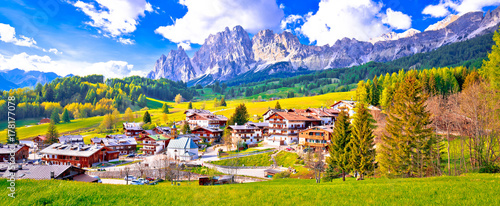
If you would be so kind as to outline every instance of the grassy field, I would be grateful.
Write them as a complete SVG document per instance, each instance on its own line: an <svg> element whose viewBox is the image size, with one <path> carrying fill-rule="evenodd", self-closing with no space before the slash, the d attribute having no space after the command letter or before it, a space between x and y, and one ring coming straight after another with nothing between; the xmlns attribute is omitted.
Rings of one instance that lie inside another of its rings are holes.
<svg viewBox="0 0 500 206"><path fill-rule="evenodd" d="M271 157L272 152L268 152L270 153L266 153L254 155L243 157L238 158L238 161L236 165L232 165L235 164L235 159L227 159L223 160L213 161L212 164L226 166L269 166L273 164Z"/></svg>
<svg viewBox="0 0 500 206"><path fill-rule="evenodd" d="M20 180L16 182L16 199L7 196L7 189L0 197L1 205L43 205L47 204L58 205L500 205L500 197L498 193L500 189L500 174L468 174L457 177L445 177L398 179L369 179L362 181L356 181L349 177L345 183L338 179L331 182L316 184L314 180L294 179L284 179L262 182L215 186L199 186L193 182L179 186L172 186L168 184L160 184L155 186L143 185L111 185L52 180L37 181L33 180ZM7 188L9 183L4 179L0 179L0 187Z"/></svg>
<svg viewBox="0 0 500 206"><path fill-rule="evenodd" d="M209 101L193 102L193 108L204 108L208 110L213 111L217 114L224 115L229 118L234 112L237 105L245 102L250 116L257 115L262 115L269 108L275 106L276 101L260 102L252 102L246 99L239 99L237 100L231 100L227 101L227 107L214 107L214 101ZM354 96L354 91L349 92L333 93L309 97L301 97L278 100L283 108L301 108L327 106L326 101L349 99ZM57 129L60 134L65 134L69 133L86 135L85 139L88 144L91 137L103 137L107 134L100 134L94 129L104 120L102 116L88 118L76 119L68 123L57 124ZM153 124L160 125L166 125L162 118L161 108L165 102L169 105L170 114L168 116L168 121L180 121L185 119L184 111L188 108L188 102L184 102L179 104L148 98L148 102L147 106L152 119ZM20 120L16 121L18 138L22 140L45 134L47 130L48 124L30 126L25 128L24 125L33 124L40 120L31 119L26 120ZM6 142L7 132L6 128L7 122L0 122L3 129L0 133L0 142ZM146 111L137 111L133 113L136 115L135 121L142 121L142 116ZM121 128L121 122L119 122L116 128Z"/></svg>

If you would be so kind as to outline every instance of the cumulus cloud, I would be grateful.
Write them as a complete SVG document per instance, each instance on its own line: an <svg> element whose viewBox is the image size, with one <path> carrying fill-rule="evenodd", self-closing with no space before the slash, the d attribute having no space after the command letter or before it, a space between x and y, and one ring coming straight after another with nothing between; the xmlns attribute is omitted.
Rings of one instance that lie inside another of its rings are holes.
<svg viewBox="0 0 500 206"><path fill-rule="evenodd" d="M226 26L231 28L238 25L242 26L245 30L251 33L255 33L263 29L279 28L280 22L284 15L283 11L277 4L275 0L255 0L251 1L245 0L180 0L179 3L187 7L188 12L181 18L175 20L173 25L159 27L154 31L173 42L178 43L189 44L193 43L198 44L203 44L205 39L210 35L224 30Z"/></svg>
<svg viewBox="0 0 500 206"><path fill-rule="evenodd" d="M429 5L425 7L421 14L429 15L433 17L442 17L446 16L452 12L460 14L464 14L468 12L477 11L482 11L482 8L489 6L495 6L500 5L500 0L460 0L456 1L452 0L441 0L439 4L433 5Z"/></svg>
<svg viewBox="0 0 500 206"><path fill-rule="evenodd" d="M54 72L62 76L70 74L78 75L101 74L108 78L119 78L132 75L136 75L145 76L145 73L141 71L133 71L134 66L124 61L112 61L92 63L61 60L60 61L52 60L49 56L29 55L24 52L8 57L0 54L0 70L9 69L14 69L16 68L28 71L32 70L48 72Z"/></svg>
<svg viewBox="0 0 500 206"><path fill-rule="evenodd" d="M139 23L139 17L144 17L146 12L154 12L152 5L144 0L95 0L97 3L87 3L80 1L78 1L71 4L79 9L85 14L90 17L91 21L85 23L91 26L100 29L99 32L108 37L117 37L123 35L129 34L135 31L136 27ZM118 38L117 41L124 44L123 38ZM132 42L125 40L125 45Z"/></svg>
<svg viewBox="0 0 500 206"><path fill-rule="evenodd" d="M126 45L130 45L135 44L135 41L127 38L123 38L121 37L116 40L121 43Z"/></svg>
<svg viewBox="0 0 500 206"><path fill-rule="evenodd" d="M281 19L280 28L283 30L290 31L290 27L291 28L295 27L296 24L300 24L304 19L304 17L299 15L297 15L291 14L293 15L288 15L287 17L282 20ZM310 13L309 15L311 15Z"/></svg>
<svg viewBox="0 0 500 206"><path fill-rule="evenodd" d="M328 44L332 45L339 39L346 38L354 38L358 40L368 41L371 37L377 37L390 31L391 28L398 29L403 29L411 27L411 18L407 15L391 9L387 9L385 14L382 10L383 4L368 0L349 1L341 0L322 0L319 4L319 10L314 14L309 14L305 16L305 22L300 28L300 32L310 40L320 46ZM394 19L401 17L403 19Z"/></svg>
<svg viewBox="0 0 500 206"><path fill-rule="evenodd" d="M398 29L409 29L411 26L411 21L412 23L411 17L399 11L393 11L393 10L389 8L386 10L386 14L385 16L382 20L382 22L389 25L393 28Z"/></svg>
<svg viewBox="0 0 500 206"><path fill-rule="evenodd" d="M61 53L58 49L52 48L48 49L49 50L45 49L42 49L44 52L53 53L57 55L60 54L64 53L62 51Z"/></svg>
<svg viewBox="0 0 500 206"><path fill-rule="evenodd" d="M0 23L0 41L2 41L8 43L12 43L19 46L31 47L35 47L36 49L36 42L33 38L29 38L20 34L18 38L16 35L15 28L7 24Z"/></svg>

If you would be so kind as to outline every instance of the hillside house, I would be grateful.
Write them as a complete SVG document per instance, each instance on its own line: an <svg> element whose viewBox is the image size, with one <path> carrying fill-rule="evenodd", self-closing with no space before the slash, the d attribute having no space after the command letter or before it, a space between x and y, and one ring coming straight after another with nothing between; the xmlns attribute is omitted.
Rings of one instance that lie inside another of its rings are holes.
<svg viewBox="0 0 500 206"><path fill-rule="evenodd" d="M5 178L9 178L11 173L15 173L16 179L24 179L47 180L53 179L62 180L69 180L85 182L97 182L97 179L86 174L86 170L81 168L76 167L71 165L41 165L21 164L17 165L14 169L9 170L8 165L4 164L0 164L0 177Z"/></svg>
<svg viewBox="0 0 500 206"><path fill-rule="evenodd" d="M58 138L59 142L59 143L64 144L84 144L84 141L82 135L65 135Z"/></svg>
<svg viewBox="0 0 500 206"><path fill-rule="evenodd" d="M300 131L307 128L311 126L316 126L321 125L322 119L312 116L309 117L303 116L295 112L289 112L288 110L284 112L275 112L267 118L266 117L265 122L269 123L269 131L267 136L264 140L269 144L280 145L287 145L293 143L298 143L298 135Z"/></svg>
<svg viewBox="0 0 500 206"><path fill-rule="evenodd" d="M101 145L119 152L119 155L123 155L128 154L135 153L137 145L135 138L129 137L124 136L123 138L95 138L91 139L92 143Z"/></svg>
<svg viewBox="0 0 500 206"><path fill-rule="evenodd" d="M219 142L223 134L223 130L218 128L212 128L200 127L196 126L191 132L193 134L201 138L206 142L214 141L215 142Z"/></svg>
<svg viewBox="0 0 500 206"><path fill-rule="evenodd" d="M23 161L28 159L29 155L29 148L27 145L21 144L0 144L0 162L11 162L10 157L11 159L11 153L15 153L15 162L23 162Z"/></svg>
<svg viewBox="0 0 500 206"><path fill-rule="evenodd" d="M269 123L257 123L249 122L244 125L231 125L227 127L232 130L231 131L231 138L234 139L239 139L243 140L246 144L254 144L264 139L264 135L267 135L268 127L269 127Z"/></svg>
<svg viewBox="0 0 500 206"><path fill-rule="evenodd" d="M48 118L43 118L43 120L42 118L38 124L44 124L49 123L52 121Z"/></svg>
<svg viewBox="0 0 500 206"><path fill-rule="evenodd" d="M333 127L335 126L329 125L325 126L317 126L306 129L300 132L299 137L299 145L303 148L311 148L315 151L321 151L326 152L328 148L328 146L331 142L331 140L333 133Z"/></svg>
<svg viewBox="0 0 500 206"><path fill-rule="evenodd" d="M144 146L140 149L146 154L151 155L158 154L168 146L171 139L170 137L163 136L165 135L155 134L157 135L150 135L143 137L141 145Z"/></svg>
<svg viewBox="0 0 500 206"><path fill-rule="evenodd" d="M207 110L191 109L189 109L185 111L186 116L186 120L190 126L191 130L198 126L198 127L202 127L214 129L225 127L227 123L228 119L227 117L220 115L216 115L211 112Z"/></svg>
<svg viewBox="0 0 500 206"><path fill-rule="evenodd" d="M48 164L53 165L71 165L82 168L83 167L91 167L93 164L106 161L114 160L118 158L119 152L111 149L104 146L98 145L67 144L55 143L42 150L40 153L42 154L42 161Z"/></svg>
<svg viewBox="0 0 500 206"><path fill-rule="evenodd" d="M133 137L137 139L140 135L140 134L143 130L140 123L130 123L127 122L123 123L123 130L125 135L129 137Z"/></svg>

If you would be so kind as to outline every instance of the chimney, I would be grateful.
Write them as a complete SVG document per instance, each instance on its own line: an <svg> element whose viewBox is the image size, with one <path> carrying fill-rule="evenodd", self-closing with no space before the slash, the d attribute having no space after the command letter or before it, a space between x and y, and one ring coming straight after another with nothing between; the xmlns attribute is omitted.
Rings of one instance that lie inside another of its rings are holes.
<svg viewBox="0 0 500 206"><path fill-rule="evenodd" d="M54 171L51 171L50 174L50 179L54 179L55 177Z"/></svg>

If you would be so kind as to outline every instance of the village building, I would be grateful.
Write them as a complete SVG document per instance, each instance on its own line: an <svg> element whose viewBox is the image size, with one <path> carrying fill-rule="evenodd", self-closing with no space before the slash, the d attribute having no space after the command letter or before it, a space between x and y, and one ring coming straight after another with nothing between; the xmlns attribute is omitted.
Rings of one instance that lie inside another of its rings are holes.
<svg viewBox="0 0 500 206"><path fill-rule="evenodd" d="M0 162L11 162L10 157L11 159L11 153L15 153L15 162L22 162L28 159L29 155L29 148L27 145L21 144L0 144Z"/></svg>
<svg viewBox="0 0 500 206"><path fill-rule="evenodd" d="M167 146L171 140L171 138L160 134L155 134L157 135L149 135L144 137L141 144L142 146L141 150L144 154L151 155L158 154L162 152Z"/></svg>
<svg viewBox="0 0 500 206"><path fill-rule="evenodd" d="M135 139L136 138L128 137L124 136L123 138L95 138L91 139L93 145L94 144L98 144L114 150L119 152L119 155L131 154L136 152L137 143Z"/></svg>
<svg viewBox="0 0 500 206"><path fill-rule="evenodd" d="M10 174L14 173L16 179L24 179L47 180L53 179L62 180L68 180L86 182L96 182L99 180L95 178L86 174L85 174L87 170L70 165L40 165L24 164L20 164L13 168L9 169L7 164L0 164L0 177L5 178L11 178Z"/></svg>
<svg viewBox="0 0 500 206"><path fill-rule="evenodd" d="M328 150L328 146L331 142L331 140L333 133L333 125L328 125L326 126L317 126L309 128L300 132L299 137L299 145L303 148L311 148L315 151L321 151L325 152Z"/></svg>
<svg viewBox="0 0 500 206"><path fill-rule="evenodd" d="M49 123L52 121L48 118L42 118L38 124L44 124Z"/></svg>
<svg viewBox="0 0 500 206"><path fill-rule="evenodd" d="M182 138L171 140L168 146L167 147L167 155L171 158L178 160L186 161L193 160L198 158L198 145L190 138L186 137L182 137Z"/></svg>
<svg viewBox="0 0 500 206"><path fill-rule="evenodd" d="M198 136L194 134L180 134L182 135L178 135L177 138L177 139L182 138L191 138L193 141L194 142L198 145L198 144L203 142L203 139Z"/></svg>
<svg viewBox="0 0 500 206"><path fill-rule="evenodd" d="M211 112L207 110L191 109L189 109L185 111L186 116L186 120L188 123L191 129L193 129L198 126L199 127L211 128L214 129L224 127L226 126L228 120L226 116L220 115L216 115Z"/></svg>
<svg viewBox="0 0 500 206"><path fill-rule="evenodd" d="M352 117L355 113L355 109L357 101L347 100L340 100L331 105L330 106L331 109L339 110L344 110L348 111L349 116L351 116ZM368 105L368 108L371 112L373 116L378 114L380 113L380 109L372 105Z"/></svg>
<svg viewBox="0 0 500 206"><path fill-rule="evenodd" d="M91 167L93 164L106 161L110 161L114 160L118 158L119 152L111 149L104 146L98 145L67 144L55 143L42 150L40 153L42 154L42 161L48 164L53 165L71 165L82 168L83 167Z"/></svg>
<svg viewBox="0 0 500 206"><path fill-rule="evenodd" d="M298 143L298 135L300 131L307 128L311 126L316 126L321 125L322 119L312 116L309 117L303 116L295 112L289 112L288 110L284 112L275 112L267 118L266 117L265 122L269 123L269 131L267 136L264 140L269 144L280 145L288 145L294 143Z"/></svg>
<svg viewBox="0 0 500 206"><path fill-rule="evenodd" d="M59 142L59 143L64 144L84 144L84 141L82 136L80 135L66 135L58 138Z"/></svg>
<svg viewBox="0 0 500 206"><path fill-rule="evenodd" d="M47 139L45 135L39 135L35 137L34 137L32 141L36 144L38 148L42 149L43 147L44 149L46 145L47 147L46 143L45 143Z"/></svg>
<svg viewBox="0 0 500 206"><path fill-rule="evenodd" d="M219 142L223 134L223 130L218 128L214 128L200 127L196 126L195 128L191 130L191 133L194 134L200 138L201 138L206 142Z"/></svg>
<svg viewBox="0 0 500 206"><path fill-rule="evenodd" d="M131 137L138 138L143 130L140 123L130 123L127 122L123 123L123 130L125 135L129 137Z"/></svg>
<svg viewBox="0 0 500 206"><path fill-rule="evenodd" d="M156 127L152 130L158 134L169 134L171 133L171 129L173 128L167 127L162 127L158 126ZM175 125L174 126L175 128Z"/></svg>
<svg viewBox="0 0 500 206"><path fill-rule="evenodd" d="M227 127L232 130L231 131L231 137L233 140L236 139L240 139L249 145L250 144L255 144L263 140L265 135L267 135L268 127L269 127L269 123L257 123L249 122L244 125L231 125Z"/></svg>

